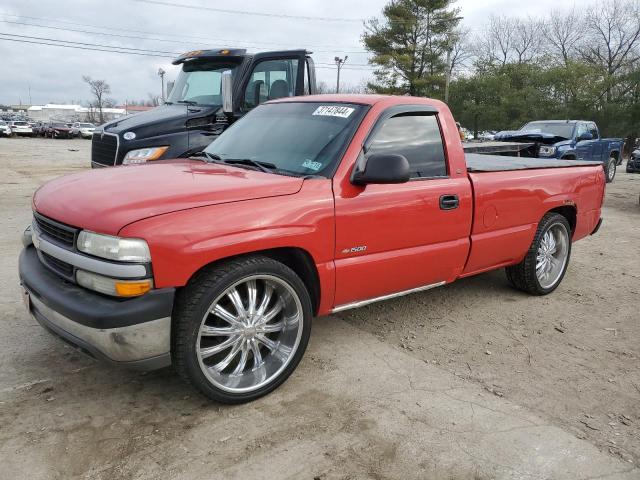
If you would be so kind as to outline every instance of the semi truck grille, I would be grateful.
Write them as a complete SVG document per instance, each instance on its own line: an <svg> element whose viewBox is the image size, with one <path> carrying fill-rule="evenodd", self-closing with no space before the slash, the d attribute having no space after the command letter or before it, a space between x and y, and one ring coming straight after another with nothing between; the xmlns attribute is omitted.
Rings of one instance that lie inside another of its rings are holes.
<svg viewBox="0 0 640 480"><path fill-rule="evenodd" d="M43 252L39 252L43 260L45 265L50 269L62 276L68 279L72 279L73 277L74 267L70 264L51 256Z"/></svg>
<svg viewBox="0 0 640 480"><path fill-rule="evenodd" d="M97 133L92 136L92 148L91 159L94 163L105 166L111 166L115 164L118 148L118 138L116 135L104 133L105 134Z"/></svg>
<svg viewBox="0 0 640 480"><path fill-rule="evenodd" d="M73 249L76 235L79 230L52 220L39 214L34 214L34 219L37 226L43 235L53 240L62 246Z"/></svg>

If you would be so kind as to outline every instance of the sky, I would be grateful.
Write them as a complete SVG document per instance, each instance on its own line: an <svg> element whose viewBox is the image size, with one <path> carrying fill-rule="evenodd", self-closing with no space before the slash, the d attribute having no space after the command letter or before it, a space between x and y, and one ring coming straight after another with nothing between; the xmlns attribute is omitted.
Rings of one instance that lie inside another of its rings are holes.
<svg viewBox="0 0 640 480"><path fill-rule="evenodd" d="M246 48L251 52L304 47L312 52L317 69L317 80L334 86L336 78L335 56L349 56L341 75L341 84L357 85L371 78L371 70L361 40L364 19L380 15L386 0L282 0L275 2L252 0L236 0L230 3L197 0L0 0L0 104L85 103L91 96L82 79L83 75L106 80L111 86L111 98L118 101L147 99L149 93L160 95L159 67L166 71L166 80L174 80L180 68L171 65L171 58L182 52L209 47L231 47ZM473 33L481 31L491 14L542 17L558 6L557 0L540 0L523 4L512 0L458 0L454 5L461 9L462 24ZM159 56L131 55L34 44L25 42L47 42L47 39L131 48L156 51ZM7 41L9 37L23 42Z"/></svg>

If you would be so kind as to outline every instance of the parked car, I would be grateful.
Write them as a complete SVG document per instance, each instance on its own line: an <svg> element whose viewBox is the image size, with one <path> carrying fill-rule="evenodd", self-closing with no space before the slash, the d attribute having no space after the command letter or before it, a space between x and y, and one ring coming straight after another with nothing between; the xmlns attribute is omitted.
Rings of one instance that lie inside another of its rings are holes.
<svg viewBox="0 0 640 480"><path fill-rule="evenodd" d="M9 137L13 134L12 133L10 126L5 122L4 121L0 121L0 137L5 136Z"/></svg>
<svg viewBox="0 0 640 480"><path fill-rule="evenodd" d="M28 122L24 121L11 121L9 124L12 134L12 135L27 136L33 136L33 131L31 127Z"/></svg>
<svg viewBox="0 0 640 480"><path fill-rule="evenodd" d="M627 162L626 169L627 173L640 173L640 147L631 153L630 157Z"/></svg>
<svg viewBox="0 0 640 480"><path fill-rule="evenodd" d="M96 127L93 123L85 123L77 122L72 124L71 132L72 136L77 137L81 137L87 139L91 139L91 138Z"/></svg>
<svg viewBox="0 0 640 480"><path fill-rule="evenodd" d="M45 126L43 130L43 136L51 138L72 138L71 130L66 123L52 121Z"/></svg>
<svg viewBox="0 0 640 480"><path fill-rule="evenodd" d="M119 364L151 369L173 364L180 375L214 400L231 403L247 402L274 390L295 370L307 346L312 318L431 288L494 269L505 268L508 281L516 288L533 295L547 295L557 288L566 272L573 242L596 232L600 225L605 179L601 166L592 162L547 160L464 154L453 116L444 102L422 98L354 95L319 95L273 101L255 108L232 128L225 131L198 156L122 168L72 174L46 183L33 195L33 224L25 231L18 269L28 310L42 325L92 355Z"/></svg>
<svg viewBox="0 0 640 480"><path fill-rule="evenodd" d="M479 134L478 139L484 141L493 141L495 138L496 131L484 131Z"/></svg>
<svg viewBox="0 0 640 480"><path fill-rule="evenodd" d="M33 136L40 136L42 135L42 131L45 125L43 122L35 122L33 126L32 124L32 128Z"/></svg>
<svg viewBox="0 0 640 480"><path fill-rule="evenodd" d="M541 158L574 159L597 162L602 165L606 174L607 183L612 182L615 177L617 166L622 163L622 155L624 140L620 138L600 138L599 130L595 122L576 120L543 120L526 123L519 131L505 131L495 134L495 140L502 141L532 142L535 150L533 155Z"/></svg>

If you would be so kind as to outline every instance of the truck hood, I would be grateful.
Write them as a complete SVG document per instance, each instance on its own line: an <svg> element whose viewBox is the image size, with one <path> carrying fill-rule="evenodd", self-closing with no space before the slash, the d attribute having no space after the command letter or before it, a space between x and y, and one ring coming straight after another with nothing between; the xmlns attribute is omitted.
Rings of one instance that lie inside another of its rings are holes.
<svg viewBox="0 0 640 480"><path fill-rule="evenodd" d="M126 225L142 219L181 210L211 205L295 194L301 189L303 178L278 175L218 164L210 164L193 160L167 160L149 164L100 169L64 176L44 184L34 195L33 208L40 213L65 224L115 236Z"/></svg>
<svg viewBox="0 0 640 480"><path fill-rule="evenodd" d="M524 131L520 130L518 131L506 131L498 132L495 136L495 141L507 141L527 143L538 143L549 144L549 145L568 140L567 138L555 135L550 133Z"/></svg>
<svg viewBox="0 0 640 480"><path fill-rule="evenodd" d="M146 138L159 135L165 133L170 133L186 129L187 118L205 116L219 110L219 106L191 106L184 104L166 104L146 111L129 115L108 123L101 127L96 128L95 132L100 133L103 129L107 132L119 134L130 131L134 132L137 138ZM158 128L161 124L163 128Z"/></svg>

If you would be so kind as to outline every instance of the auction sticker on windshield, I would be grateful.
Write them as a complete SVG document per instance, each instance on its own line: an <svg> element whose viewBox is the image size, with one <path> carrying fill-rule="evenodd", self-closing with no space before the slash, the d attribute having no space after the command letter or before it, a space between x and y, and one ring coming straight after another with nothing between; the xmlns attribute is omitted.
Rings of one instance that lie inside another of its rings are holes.
<svg viewBox="0 0 640 480"><path fill-rule="evenodd" d="M354 112L354 108L350 107L340 106L319 106L313 113L312 115L331 116L343 118L347 118Z"/></svg>

